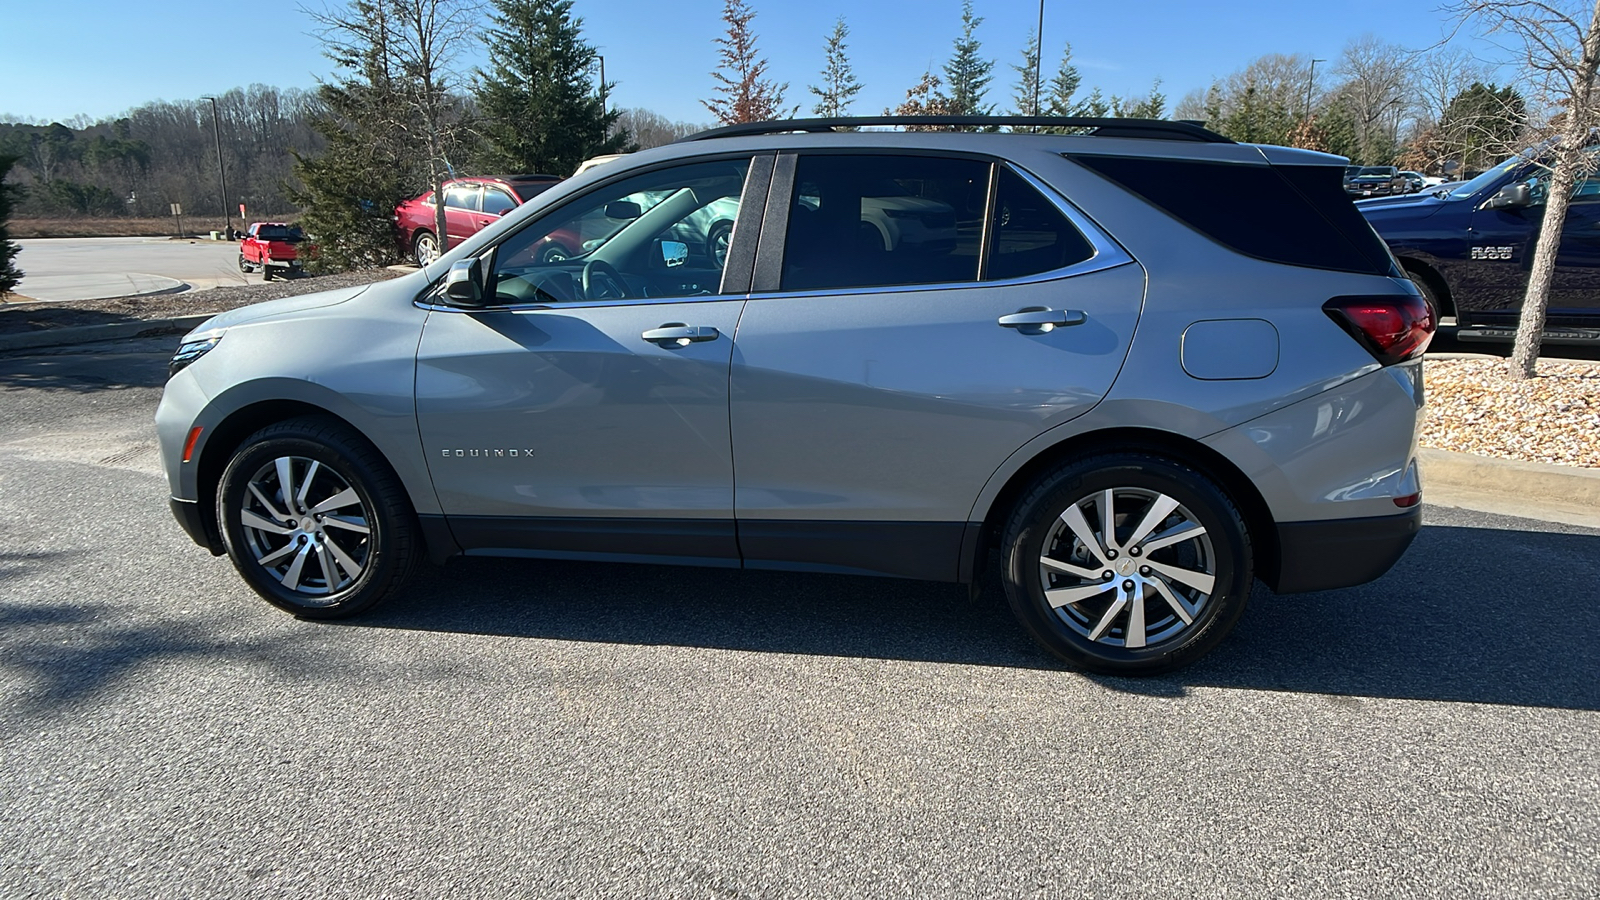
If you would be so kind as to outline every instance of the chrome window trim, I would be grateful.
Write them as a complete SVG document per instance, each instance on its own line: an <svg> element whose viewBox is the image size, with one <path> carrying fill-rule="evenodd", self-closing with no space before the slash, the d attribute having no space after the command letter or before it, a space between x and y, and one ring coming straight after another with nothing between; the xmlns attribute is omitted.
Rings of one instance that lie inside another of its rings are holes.
<svg viewBox="0 0 1600 900"><path fill-rule="evenodd" d="M1090 257L1064 267L1009 279L979 280L839 288L798 291L767 291L749 294L750 300L792 297L798 298L860 294L902 293L922 291L939 291L1038 284L1100 272L1134 263L1134 258L1113 238L1048 184L1007 160L996 160L1037 190L1083 235L1093 251Z"/></svg>
<svg viewBox="0 0 1600 900"><path fill-rule="evenodd" d="M744 293L731 294L700 294L677 297L637 298L597 301L575 301L568 303L499 305L469 308L433 303L419 297L412 302L417 308L434 312L482 314L507 312L560 311L582 309L662 305L669 304L729 301L742 301L749 296Z"/></svg>
<svg viewBox="0 0 1600 900"><path fill-rule="evenodd" d="M1015 278L1000 280L928 283L797 291L775 291L749 294L748 299L753 300L870 294L905 293L930 291L968 290L995 287L1004 287L1045 283L1112 269L1133 263L1133 259L1125 254L1117 260L1093 258L1067 267Z"/></svg>

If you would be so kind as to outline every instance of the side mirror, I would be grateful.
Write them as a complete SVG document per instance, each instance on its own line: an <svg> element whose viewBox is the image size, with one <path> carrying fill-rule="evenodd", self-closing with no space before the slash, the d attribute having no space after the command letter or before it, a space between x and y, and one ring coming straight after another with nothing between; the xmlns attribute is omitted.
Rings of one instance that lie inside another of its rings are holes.
<svg viewBox="0 0 1600 900"><path fill-rule="evenodd" d="M638 218L642 215L642 210L638 202L620 200L610 202L605 206L604 213L607 218L623 220L630 220Z"/></svg>
<svg viewBox="0 0 1600 900"><path fill-rule="evenodd" d="M484 305L484 282L481 259L472 258L455 262L451 267L445 279L445 296L455 305L466 307L479 307Z"/></svg>
<svg viewBox="0 0 1600 900"><path fill-rule="evenodd" d="M1519 183L1504 187L1489 199L1487 204L1489 208L1499 209L1506 208L1525 208L1533 205L1531 187L1526 183Z"/></svg>
<svg viewBox="0 0 1600 900"><path fill-rule="evenodd" d="M683 266L688 260L689 248L686 243L678 241L663 240L658 242L660 248L662 261L667 269Z"/></svg>

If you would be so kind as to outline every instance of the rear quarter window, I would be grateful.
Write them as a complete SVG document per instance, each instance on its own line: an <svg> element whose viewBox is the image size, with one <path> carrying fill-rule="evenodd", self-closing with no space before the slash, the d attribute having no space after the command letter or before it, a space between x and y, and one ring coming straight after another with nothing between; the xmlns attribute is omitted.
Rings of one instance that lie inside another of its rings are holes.
<svg viewBox="0 0 1600 900"><path fill-rule="evenodd" d="M1071 155L1072 160L1121 185L1207 237L1235 251L1267 261L1323 269L1390 276L1398 274L1390 252L1343 191L1343 170L1334 166L1272 166L1113 156Z"/></svg>

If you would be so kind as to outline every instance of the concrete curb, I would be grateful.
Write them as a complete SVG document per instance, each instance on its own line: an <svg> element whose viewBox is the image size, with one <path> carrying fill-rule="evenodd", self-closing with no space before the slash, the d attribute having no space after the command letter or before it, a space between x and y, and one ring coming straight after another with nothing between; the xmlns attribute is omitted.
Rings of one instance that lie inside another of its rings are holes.
<svg viewBox="0 0 1600 900"><path fill-rule="evenodd" d="M1600 510L1600 470L1496 459L1479 455L1420 447L1419 456L1425 503L1430 486L1439 486L1477 494L1495 494L1523 503L1586 507L1591 510Z"/></svg>
<svg viewBox="0 0 1600 900"><path fill-rule="evenodd" d="M177 317L139 320L112 324L44 329L18 334L0 335L0 352L71 345L125 339L144 336L186 332L215 316L216 312Z"/></svg>

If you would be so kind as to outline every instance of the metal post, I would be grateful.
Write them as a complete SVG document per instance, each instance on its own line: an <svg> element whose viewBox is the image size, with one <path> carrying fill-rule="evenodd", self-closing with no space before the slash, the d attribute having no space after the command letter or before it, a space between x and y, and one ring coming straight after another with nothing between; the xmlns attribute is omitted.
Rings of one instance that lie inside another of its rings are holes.
<svg viewBox="0 0 1600 900"><path fill-rule="evenodd" d="M596 54L599 62L600 84L600 97L602 105L602 118L607 114L607 95L604 56Z"/></svg>
<svg viewBox="0 0 1600 900"><path fill-rule="evenodd" d="M1042 81L1042 58L1044 14L1045 0L1040 0L1039 7L1038 24L1036 34L1035 82L1032 114L1037 116L1041 114L1039 98Z"/></svg>
<svg viewBox="0 0 1600 900"><path fill-rule="evenodd" d="M215 97L204 97L200 99L209 100L213 107L214 133L219 171L219 180L221 188L221 200L224 211L226 232L231 236L232 231L231 222L231 213L228 202L224 168L220 138L220 123L217 102Z"/></svg>
<svg viewBox="0 0 1600 900"><path fill-rule="evenodd" d="M1314 90L1315 68L1316 64L1327 60L1314 58L1311 62L1305 108L1303 118L1309 119L1311 112L1312 95Z"/></svg>

